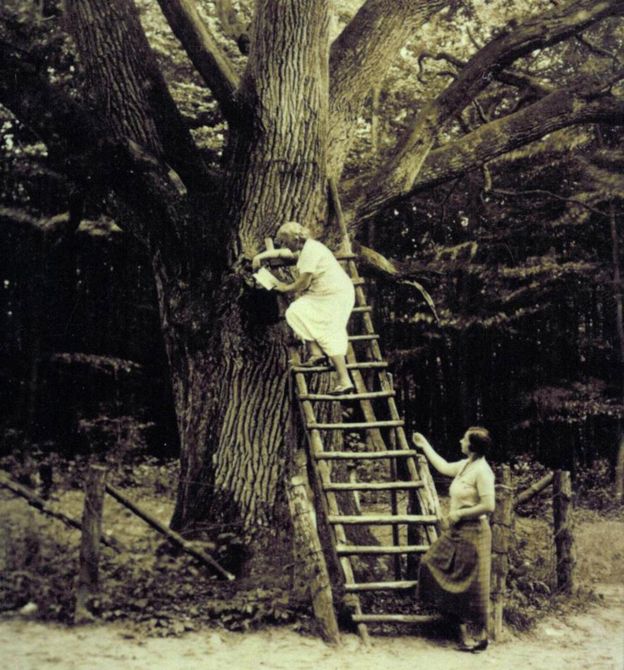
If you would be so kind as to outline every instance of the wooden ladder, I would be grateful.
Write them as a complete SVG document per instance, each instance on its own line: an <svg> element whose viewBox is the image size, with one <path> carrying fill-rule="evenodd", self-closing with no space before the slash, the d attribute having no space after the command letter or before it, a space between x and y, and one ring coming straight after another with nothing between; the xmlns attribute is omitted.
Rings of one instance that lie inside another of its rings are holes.
<svg viewBox="0 0 624 670"><path fill-rule="evenodd" d="M433 615L371 611L363 601L375 599L376 609L385 601L380 592L402 593L413 596L416 583L413 575L406 575L409 557L424 553L436 538L440 516L439 501L426 459L409 446L396 405L392 379L380 350L378 334L374 332L370 307L365 300L364 281L360 276L347 238L348 252L336 255L355 284L356 304L350 318L347 363L355 388L355 393L337 396L309 390L314 376L332 372L331 366L302 367L298 345L293 342L290 347L294 387L308 444L311 467L320 496L321 508L326 517L332 545L331 550L342 571L347 601L361 638L368 643L368 623L423 623L439 618ZM352 497L351 505L362 496L382 495L388 498L384 512L371 514L343 514L338 501L344 495ZM366 563L364 556L380 557L387 554L394 563L393 580L371 581L356 575ZM317 409L321 403L341 403L341 415L345 408L360 409L362 420L329 422L317 419ZM354 544L347 539L351 526L367 526L371 537L374 527L390 527L392 537L377 544ZM331 476L344 462L355 464L355 470L368 467L370 475L348 481L337 481ZM359 432L358 450L344 449L346 437ZM343 442L339 450L332 445L341 437ZM398 509L405 504L406 512Z"/></svg>

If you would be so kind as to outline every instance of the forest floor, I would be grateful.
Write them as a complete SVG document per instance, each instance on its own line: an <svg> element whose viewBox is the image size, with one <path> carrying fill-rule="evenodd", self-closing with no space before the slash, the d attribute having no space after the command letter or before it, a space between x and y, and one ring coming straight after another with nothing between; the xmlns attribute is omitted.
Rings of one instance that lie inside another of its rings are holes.
<svg viewBox="0 0 624 670"><path fill-rule="evenodd" d="M602 603L563 619L551 617L543 621L532 632L519 635L506 634L505 639L493 645L483 654L473 655L456 651L452 643L412 636L375 637L371 648L365 648L354 634L344 635L342 646L336 649L315 638L301 636L286 627L276 627L254 632L238 633L208 629L174 638L146 638L118 624L94 625L78 628L16 620L0 622L0 646L5 670L207 670L256 670L263 667L269 670L375 670L382 668L409 670L418 667L440 670L526 669L535 670L622 670L624 666L624 587L610 584L597 588L604 598Z"/></svg>
<svg viewBox="0 0 624 670"><path fill-rule="evenodd" d="M162 539L126 510L109 500L105 503L104 528L123 541L128 549L121 554L105 551L101 568L103 587L98 623L77 627L62 625L71 620L79 534L37 513L24 502L0 490L0 667L7 670L235 670L256 669L374 670L385 667L400 670L418 666L440 670L526 669L535 670L624 670L624 514L621 509L607 514L581 508L575 509L575 535L578 559L576 574L581 593L571 600L550 594L547 584L553 571L551 512L547 500L532 518L517 517L514 536L524 552L525 592L515 590L506 615L518 628L531 627L523 633L507 625L504 635L484 654L475 655L458 652L446 630L424 629L374 635L372 647L366 649L355 634L345 633L340 648L330 647L310 633L310 620L282 600L278 589L254 587L223 597L217 589L220 583L210 578L186 555L172 556L162 550ZM125 479L116 471L114 481L165 523L170 518L174 473L169 467L133 466ZM79 519L83 495L66 473L53 498L66 511Z"/></svg>

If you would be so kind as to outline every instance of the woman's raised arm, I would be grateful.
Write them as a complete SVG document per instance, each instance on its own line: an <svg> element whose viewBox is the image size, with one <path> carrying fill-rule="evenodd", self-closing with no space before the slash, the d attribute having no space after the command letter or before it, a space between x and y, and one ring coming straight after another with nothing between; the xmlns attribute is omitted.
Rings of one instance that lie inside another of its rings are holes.
<svg viewBox="0 0 624 670"><path fill-rule="evenodd" d="M453 462L449 462L437 453L422 433L414 433L412 436L412 441L415 447L422 449L428 460L438 472L444 475L452 477L457 475L462 465L462 461Z"/></svg>
<svg viewBox="0 0 624 670"><path fill-rule="evenodd" d="M288 260L294 260L297 255L287 248L266 250L257 254L252 261L252 268L257 271L261 266L263 261L278 258L282 258Z"/></svg>

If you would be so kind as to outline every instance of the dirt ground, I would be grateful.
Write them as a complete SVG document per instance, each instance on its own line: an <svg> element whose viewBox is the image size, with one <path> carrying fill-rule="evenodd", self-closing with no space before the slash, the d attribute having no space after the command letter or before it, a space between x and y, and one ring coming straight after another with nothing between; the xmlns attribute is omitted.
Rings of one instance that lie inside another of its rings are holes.
<svg viewBox="0 0 624 670"><path fill-rule="evenodd" d="M365 648L356 635L344 635L341 647L335 649L314 638L303 637L286 627L239 634L209 629L176 638L143 638L129 629L108 624L71 628L16 619L0 621L0 654L4 670L282 670L377 670L384 668L395 670L412 670L417 667L439 670L527 669L534 670L624 670L624 585L604 584L595 589L604 597L604 601L583 613L569 616L564 620L549 618L528 635L507 636L482 654L469 654L456 651L452 642L413 636L375 637L371 648Z"/></svg>

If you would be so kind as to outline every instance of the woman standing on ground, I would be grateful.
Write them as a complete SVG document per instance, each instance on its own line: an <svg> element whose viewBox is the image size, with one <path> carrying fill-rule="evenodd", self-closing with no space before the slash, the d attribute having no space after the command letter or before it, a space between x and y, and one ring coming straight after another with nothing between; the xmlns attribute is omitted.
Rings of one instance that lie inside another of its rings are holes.
<svg viewBox="0 0 624 670"><path fill-rule="evenodd" d="M491 557L491 532L487 516L495 507L494 473L485 459L492 447L492 441L488 430L481 427L470 427L459 442L466 459L449 463L437 453L421 433L413 433L413 444L422 450L431 464L440 473L454 478L449 490L450 506L447 528L424 556L421 561L418 581L419 597L453 618L459 624L460 650L478 652L486 649L488 645L487 633L490 587ZM475 637L471 638L468 628L471 623L477 628Z"/></svg>
<svg viewBox="0 0 624 670"><path fill-rule="evenodd" d="M255 270L259 268L263 260L279 257L287 259L297 259L298 278L290 284L279 282L274 289L282 293L304 292L288 308L285 315L288 324L301 339L310 343L310 356L302 365L311 366L321 364L326 356L330 358L337 373L337 385L329 392L336 395L353 392L353 386L346 367L346 355L348 346L347 323L355 302L355 295L352 281L328 248L320 242L311 238L308 229L295 222L288 222L277 230L276 241L285 248L262 252L254 257L252 264Z"/></svg>

